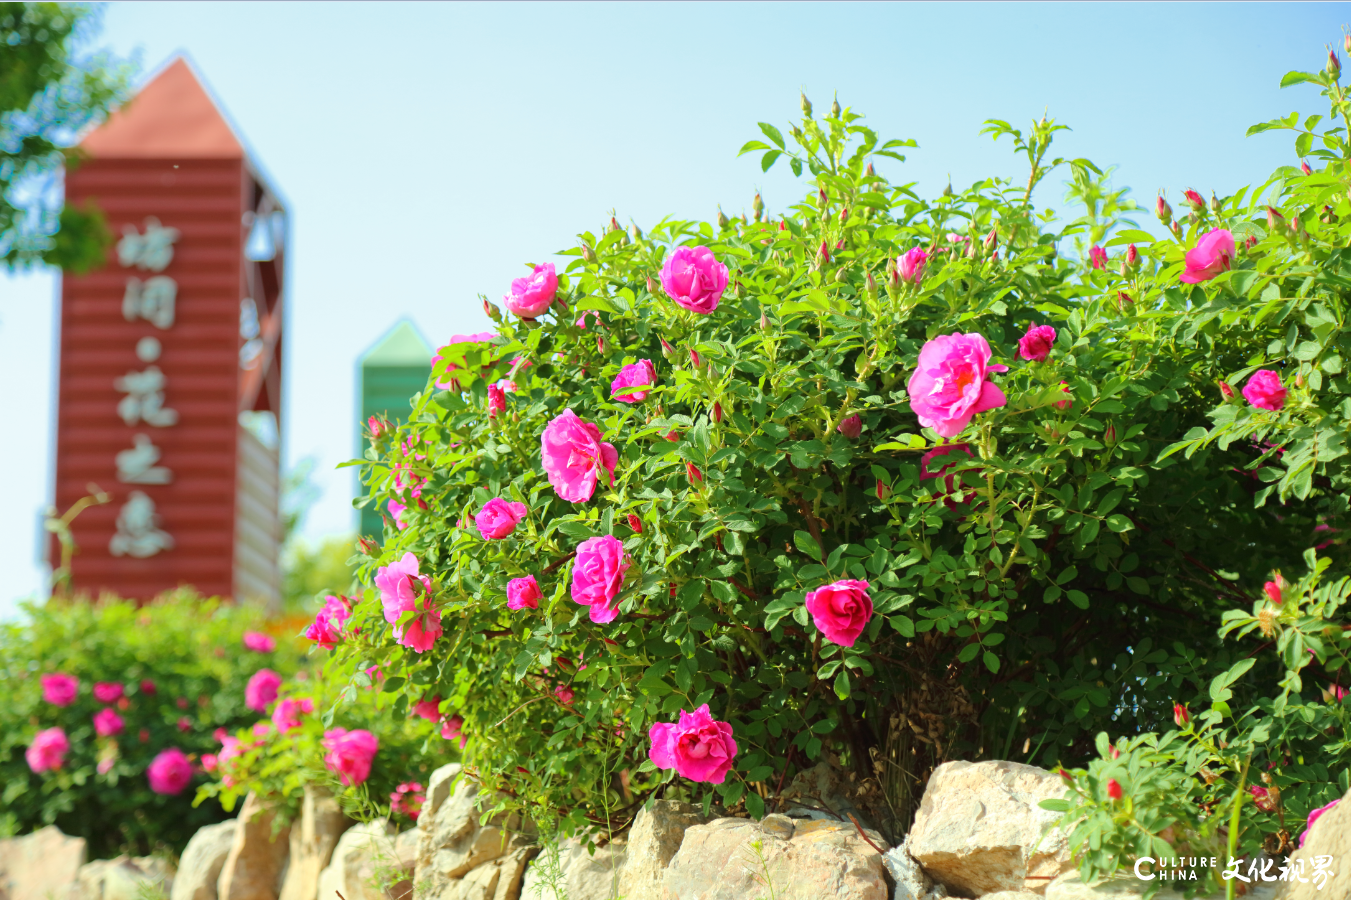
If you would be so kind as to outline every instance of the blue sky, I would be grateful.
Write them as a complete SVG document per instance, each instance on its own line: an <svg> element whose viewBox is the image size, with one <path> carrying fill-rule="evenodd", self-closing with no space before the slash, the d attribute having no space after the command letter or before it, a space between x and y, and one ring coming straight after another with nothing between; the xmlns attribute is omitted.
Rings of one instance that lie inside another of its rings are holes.
<svg viewBox="0 0 1351 900"><path fill-rule="evenodd" d="M762 175L756 156L735 156L761 119L785 126L797 113L799 88L824 112L835 92L884 136L918 140L905 165L882 160L878 169L928 195L990 175L1026 177L1009 144L978 135L983 119L1004 118L1021 127L1044 110L1074 130L1057 136L1057 153L1118 167L1114 178L1145 205L1164 187L1175 205L1183 187L1225 195L1294 160L1288 135L1242 136L1248 125L1292 111L1324 112L1313 88L1277 89L1286 70L1321 68L1329 45L1340 47L1348 6L1331 4L752 4L110 3L101 41L122 55L138 54L147 75L178 51L187 51L288 201L293 215L286 451L289 462L316 455L323 495L305 525L310 537L352 529L350 471L332 468L353 453L355 358L401 316L409 316L432 343L485 326L477 293L498 299L525 261L538 261L616 216L646 227L664 215L710 218L743 211L759 188L771 212L784 209L803 191L784 166ZM14 477L0 516L0 607L39 588L44 576L36 561L38 516L50 493L55 277L0 277L0 369L11 436L0 449L0 465ZM1039 205L1060 204L1063 180L1053 175L1038 192Z"/></svg>

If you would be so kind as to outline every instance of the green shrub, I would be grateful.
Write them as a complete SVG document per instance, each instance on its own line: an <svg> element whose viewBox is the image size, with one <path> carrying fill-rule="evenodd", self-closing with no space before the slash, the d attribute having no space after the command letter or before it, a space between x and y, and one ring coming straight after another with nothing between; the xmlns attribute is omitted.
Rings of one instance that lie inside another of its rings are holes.
<svg viewBox="0 0 1351 900"><path fill-rule="evenodd" d="M258 714L245 707L245 685L258 669L268 667L284 675L295 672L301 657L287 634L272 653L251 652L241 644L245 630L268 630L261 612L180 591L143 606L109 598L96 603L54 601L22 608L27 620L0 626L0 680L7 700L0 707L0 815L8 832L21 834L54 822L65 833L88 839L90 857L109 857L121 852L180 851L197 828L226 817L216 802L194 807L191 787L171 797L151 791L145 772L160 752L177 747L198 765L201 755L218 751L215 729L236 729L254 721ZM58 727L64 731L70 746L60 770L34 773L24 757L37 732ZM60 708L43 700L42 675L67 673L80 681L72 704ZM97 736L93 715L109 707L123 720L124 730L116 736ZM124 685L124 699L110 703L96 701L91 689L97 681Z"/></svg>
<svg viewBox="0 0 1351 900"><path fill-rule="evenodd" d="M372 435L365 477L397 522L361 569L368 587L337 660L355 686L372 663L388 673L397 716L424 693L440 692L463 718L477 777L537 818L569 830L619 827L657 793L762 814L799 770L832 757L857 777L859 803L894 836L905 830L929 772L945 759L1005 758L1046 765L1092 760L1100 733L1141 736L1167 728L1176 703L1205 704L1208 725L1250 735L1254 719L1295 716L1255 740L1275 780L1300 781L1288 821L1342 790L1350 743L1295 723L1325 708L1320 684L1345 676L1347 637L1335 602L1315 624L1290 612L1277 658L1231 668L1250 651L1216 635L1222 615L1260 599L1272 569L1295 570L1313 543L1339 574L1347 571L1348 304L1351 215L1345 135L1293 117L1270 127L1291 127L1315 168L1282 167L1260 187L1208 202L1191 192L1178 220L1159 197L1164 239L1122 217L1141 212L1090 161L1054 158L1056 122L1043 118L1025 132L994 120L985 129L1026 157L1031 172L926 199L873 170L914 142L882 139L848 108L814 119L804 97L804 119L785 135L769 124L743 149L812 176L804 198L776 219L707 222L663 220L644 234L611 224L569 249L551 309L502 319L496 337L446 347L406 425ZM920 351L939 336L981 334L1007 373L948 375L960 389L997 385L984 410L944 436L918 419L912 390ZM725 780L695 781L655 768L648 731L704 704L730 728L738 750ZM567 502L541 469L541 434L568 409L599 430L587 452L603 462L614 445L613 481L603 470L589 502ZM572 598L578 546L594 538L616 538L630 562L619 595L599 620ZM678 307L660 281L676 248L704 246L728 269L728 285L714 311ZM830 638L803 603L809 591L843 579L867 581L872 614L852 647ZM1032 205L1033 189L1058 169L1083 215L1061 225ZM471 523L497 497L528 509L509 537L487 541ZM1248 405L1235 392L1262 368L1278 373L1289 395L1275 412ZM655 362L655 384L641 404L617 401L610 382L641 359ZM508 581L532 575L542 589L538 609L508 609ZM1044 362L1018 348L1031 325L1055 328ZM1198 243L1224 242L1223 231L1237 244L1205 272ZM1229 796L1243 794L1242 776L1220 765ZM1249 852L1264 837L1255 819L1240 844ZM917 247L930 255L917 282L909 276ZM1269 228L1268 203L1285 217Z"/></svg>
<svg viewBox="0 0 1351 900"><path fill-rule="evenodd" d="M239 731L233 738L239 742L240 754L220 763L217 774L221 779L200 787L198 802L217 796L227 810L233 810L237 801L252 790L271 804L278 815L278 824L290 821L298 814L306 786L322 786L334 794L351 817L366 820L388 815L404 827L417 818L409 813L419 808L432 769L459 758L457 749L439 735L439 726L423 716L390 713L397 695L384 689L389 682L362 674L367 686L355 691L324 677L322 672L284 686L278 702L308 703L311 713L297 712L290 729L275 720ZM370 731L380 746L372 761L368 777L355 784L344 784L336 771L325 762L324 736L335 728ZM403 785L408 796L391 811L392 795Z"/></svg>

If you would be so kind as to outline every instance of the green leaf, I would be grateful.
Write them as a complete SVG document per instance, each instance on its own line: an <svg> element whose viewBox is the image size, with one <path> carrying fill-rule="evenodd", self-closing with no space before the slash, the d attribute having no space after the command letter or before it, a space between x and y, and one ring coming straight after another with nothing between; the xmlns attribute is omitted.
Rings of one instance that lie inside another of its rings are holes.
<svg viewBox="0 0 1351 900"><path fill-rule="evenodd" d="M1278 87L1283 88L1302 83L1312 83L1325 86L1325 81L1320 75L1297 71L1290 71L1283 76ZM1298 121L1297 115L1295 120Z"/></svg>
<svg viewBox="0 0 1351 900"><path fill-rule="evenodd" d="M776 127L769 123L759 122L758 126L764 135L770 139L778 148L785 149L785 143L781 133Z"/></svg>
<svg viewBox="0 0 1351 900"><path fill-rule="evenodd" d="M812 535L804 531L798 530L794 532L794 543L799 550L814 560L819 560L823 557L821 549Z"/></svg>
<svg viewBox="0 0 1351 900"><path fill-rule="evenodd" d="M1130 519L1121 514L1114 514L1107 517L1106 523L1111 531L1118 533L1122 533L1132 530L1134 526Z"/></svg>
<svg viewBox="0 0 1351 900"><path fill-rule="evenodd" d="M765 812L764 800L755 791L748 791L745 796L745 805L749 814L753 819L758 820L763 819Z"/></svg>
<svg viewBox="0 0 1351 900"><path fill-rule="evenodd" d="M836 695L842 701L847 700L850 695L850 681L847 668L841 668L834 682L833 688Z"/></svg>
<svg viewBox="0 0 1351 900"><path fill-rule="evenodd" d="M1000 660L993 651L986 650L983 654L982 658L985 665L990 672L997 673L1000 667Z"/></svg>
<svg viewBox="0 0 1351 900"><path fill-rule="evenodd" d="M763 155L761 161L762 172L767 172L782 154L780 150L770 150Z"/></svg>
<svg viewBox="0 0 1351 900"><path fill-rule="evenodd" d="M980 645L976 642L972 642L963 647L958 654L958 661L964 663L969 662L975 658L981 649Z"/></svg>
<svg viewBox="0 0 1351 900"><path fill-rule="evenodd" d="M889 620L893 628L906 638L913 638L915 634L914 622L910 617L902 615L891 615Z"/></svg>
<svg viewBox="0 0 1351 900"><path fill-rule="evenodd" d="M1040 800L1038 805L1042 808L1050 811L1063 812L1067 812L1072 808L1070 802L1064 799L1052 799Z"/></svg>
<svg viewBox="0 0 1351 900"><path fill-rule="evenodd" d="M1066 592L1067 598L1076 606L1081 609L1088 609L1090 605L1089 597L1084 592L1076 590L1070 590Z"/></svg>

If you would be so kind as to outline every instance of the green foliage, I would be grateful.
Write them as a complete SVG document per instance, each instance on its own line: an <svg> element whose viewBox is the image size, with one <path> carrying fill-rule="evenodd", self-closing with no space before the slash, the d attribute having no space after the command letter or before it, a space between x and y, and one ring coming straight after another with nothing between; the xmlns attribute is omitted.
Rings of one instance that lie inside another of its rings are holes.
<svg viewBox="0 0 1351 900"><path fill-rule="evenodd" d="M5 3L0 10L0 105L0 264L13 269L45 262L80 273L101 264L113 238L100 212L93 208L78 209L62 207L58 176L68 148L82 126L103 116L127 93L131 67L103 53L90 54L85 49L99 26L99 17L93 5L45 3ZM78 156L71 155L70 164L79 164Z"/></svg>
<svg viewBox="0 0 1351 900"><path fill-rule="evenodd" d="M283 642L275 653L259 654L243 649L242 632L264 626L259 612L182 592L140 607L130 602L106 598L96 604L56 601L23 607L27 621L0 626L0 677L7 702L0 706L0 814L7 830L20 834L53 822L68 834L87 838L91 857L109 857L125 851L139 856L160 848L180 852L196 828L226 817L217 803L193 807L191 788L174 797L151 792L145 770L157 753L175 746L193 758L218 750L214 730L241 728L258 717L244 706L245 684L255 671L266 666L286 675L296 669L300 657ZM24 755L37 731L61 726L70 741L70 750L60 771L33 774ZM122 682L127 702L114 705L126 728L116 737L97 737L91 718L104 706L91 695L94 682ZM81 690L72 706L58 707L44 701L40 677L55 672L78 677ZM112 762L106 773L98 772L100 760Z"/></svg>
<svg viewBox="0 0 1351 900"><path fill-rule="evenodd" d="M217 773L222 780L201 785L196 804L217 796L227 810L233 810L237 802L252 790L270 802L283 823L297 816L306 786L322 786L337 796L348 814L362 821L391 815L390 796L401 783L415 782L425 788L432 769L459 758L452 744L441 737L434 724L421 717L390 713L397 700L387 680L368 681L365 689L349 691L320 675L287 683L278 699L310 700L315 713L297 717L301 725L283 733L270 721L236 733L244 750L239 756L222 763ZM325 765L324 733L334 727L371 732L380 743L367 780L360 785L344 786L336 773ZM407 825L407 813L395 810L391 816Z"/></svg>
<svg viewBox="0 0 1351 900"><path fill-rule="evenodd" d="M462 714L479 778L540 819L557 814L562 830L620 827L655 792L761 815L796 772L829 755L858 775L861 804L894 834L903 832L931 767L950 758L1008 758L1046 765L1091 759L1099 732L1140 735L1127 766L1176 753L1188 778L1195 754L1145 736L1168 725L1174 703L1203 694L1248 651L1220 641L1215 626L1227 611L1251 604L1271 570L1294 567L1316 540L1336 572L1345 572L1351 386L1345 373L1351 213L1343 136L1327 132L1323 172L1284 168L1262 186L1196 209L1164 240L1116 218L1132 206L1091 161L1052 158L1053 121L1035 122L1028 136L993 121L1032 165L1026 184L993 177L930 200L875 173L870 163L914 142L885 141L848 109L747 143L766 169L781 157L813 183L782 222L663 222L632 238L616 227L578 235L550 317L503 322L495 342L448 347L405 425L376 439L363 464L378 503L395 497L410 508L361 568L365 581L408 552L417 557L446 631L429 654L397 644L374 589L365 590L337 662L354 687L375 662L412 699L438 691ZM905 391L924 342L952 332L978 332L991 342L1007 404L973 418L941 478L924 477L920 455L943 442L918 422ZM648 728L704 703L733 727L739 751L725 784L691 784L647 761ZM540 432L566 407L597 426L619 454L613 482L584 504L563 503L541 473ZM614 622L596 626L568 596L574 548L597 534L619 537L632 561ZM1335 789L1347 744L1281 730L1257 740L1301 803ZM706 245L732 275L718 310L705 317L677 307L656 284L663 261L676 245ZM868 580L875 615L852 648L825 642L802 604L807 591L841 578ZM1213 228L1230 229L1241 246L1231 270L1196 286L1180 283L1186 251ZM1259 366L1280 370L1291 397L1277 414L1222 400L1218 382L1240 383ZM1062 163L1085 214L1061 229L1031 206L1031 188ZM1267 657L1219 689L1217 717L1250 707L1283 676ZM507 540L483 541L469 521L492 497L526 503L531 514ZM657 362L657 385L642 405L614 402L609 385L621 366L644 358ZM1030 324L1053 324L1058 338L1045 363L1018 359L1016 342ZM506 581L533 573L544 593L538 611L505 608ZM1080 234L1117 256L1101 270L1057 252ZM933 254L920 285L893 278L894 260L917 245ZM1338 627L1313 644L1318 665L1337 673L1347 641ZM487 415L487 385L505 376L517 383L504 415ZM1282 207L1296 234L1267 233L1264 204ZM1173 773L1131 778L1151 798L1165 795ZM1134 852L1139 836L1120 838L1109 860ZM863 420L858 440L838 430L851 414ZM463 391L436 390L452 365ZM576 692L569 706L554 693L560 683ZM1140 258L1122 266L1128 243Z"/></svg>

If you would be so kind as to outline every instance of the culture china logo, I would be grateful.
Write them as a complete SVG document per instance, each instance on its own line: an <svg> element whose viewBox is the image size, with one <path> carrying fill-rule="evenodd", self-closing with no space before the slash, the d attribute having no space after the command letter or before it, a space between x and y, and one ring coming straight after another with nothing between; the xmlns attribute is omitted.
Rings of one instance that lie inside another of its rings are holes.
<svg viewBox="0 0 1351 900"><path fill-rule="evenodd" d="M1250 860L1231 859L1220 877L1226 881L1236 879L1243 883L1286 882L1311 883L1321 891L1335 874L1332 855L1321 855L1307 861L1303 859L1288 859L1278 865L1277 861L1265 856ZM1137 878L1146 881L1196 881L1204 877L1206 870L1218 867L1218 857L1189 857L1163 858L1141 857L1134 863L1134 872Z"/></svg>

